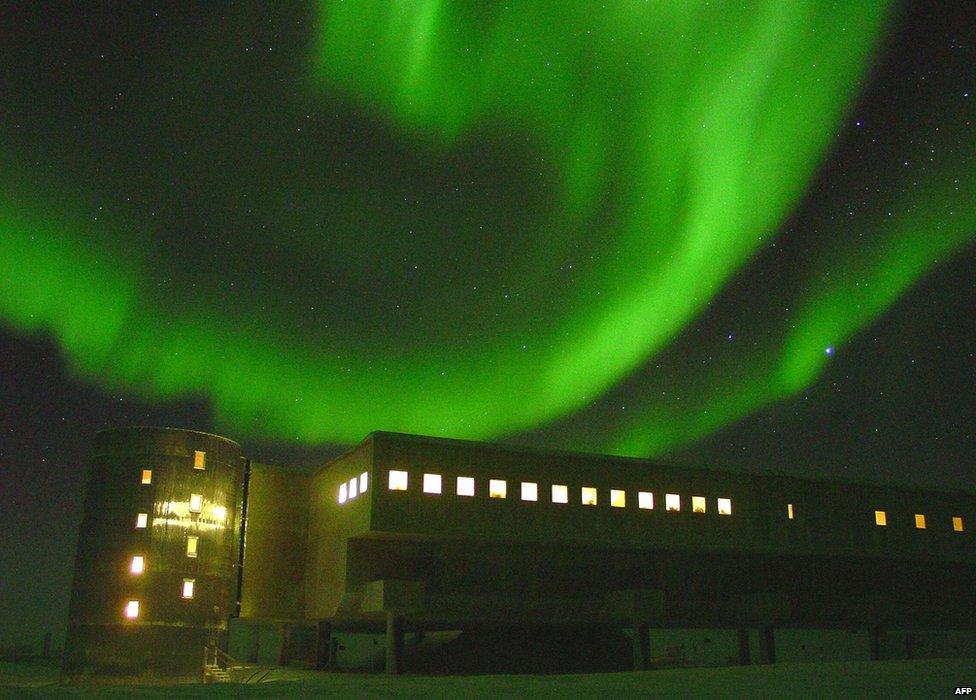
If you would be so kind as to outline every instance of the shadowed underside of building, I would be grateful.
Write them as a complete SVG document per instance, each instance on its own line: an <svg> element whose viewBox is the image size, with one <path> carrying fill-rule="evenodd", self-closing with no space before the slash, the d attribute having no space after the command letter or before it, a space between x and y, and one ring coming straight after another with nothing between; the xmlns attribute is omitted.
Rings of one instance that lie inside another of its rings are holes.
<svg viewBox="0 0 976 700"><path fill-rule="evenodd" d="M976 503L972 496L681 468L632 459L526 450L487 444L376 432L347 454L307 474L245 461L225 491L225 543L241 543L238 558L216 545L195 552L195 566L211 562L222 575L210 581L189 572L185 546L200 524L191 513L179 533L151 528L146 535L172 544L173 561L136 575L125 570L131 548L80 547L73 602L66 677L113 672L93 662L92 643L80 630L93 630L124 658L133 647L121 641L150 622L141 614L125 619L122 608L135 599L147 616L173 594L171 580L194 579L198 596L219 596L234 582L240 611L228 609L225 597L211 620L200 608L184 608L186 668L199 667L204 645L228 645L233 656L256 662L339 664L342 634L381 635L377 652L390 672L399 672L411 648L445 631L464 633L440 649L445 659L466 644L483 660L491 649L525 640L538 649L542 638L562 637L573 650L591 644L606 651L622 639L629 650L622 664L646 667L665 652L654 648L652 630L668 628L726 629L732 635L735 661L775 660L775 630L863 630L870 656L882 654L884 630L973 630L976 572L971 529ZM104 590L88 585L95 569L120 575L120 587L138 577L146 583L105 604L104 615L86 628L81 613ZM81 540L85 543L90 528L122 526L124 517L97 525L102 478L93 478ZM181 486L190 500L199 473L184 449ZM123 492L121 461L110 480ZM170 549L147 549L164 561ZM428 657L417 668L437 669ZM154 513L170 508L154 499ZM538 666L526 655L525 671ZM230 641L222 635L230 617ZM127 496L118 507L132 508Z"/></svg>

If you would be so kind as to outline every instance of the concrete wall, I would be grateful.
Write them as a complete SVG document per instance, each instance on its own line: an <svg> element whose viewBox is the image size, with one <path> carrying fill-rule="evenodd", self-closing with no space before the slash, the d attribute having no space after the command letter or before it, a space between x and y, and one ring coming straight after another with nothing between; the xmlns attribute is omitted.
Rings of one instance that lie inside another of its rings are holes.
<svg viewBox="0 0 976 700"><path fill-rule="evenodd" d="M307 550L310 475L252 462L250 469L241 606L240 616L275 619L303 619L305 615L305 571Z"/></svg>

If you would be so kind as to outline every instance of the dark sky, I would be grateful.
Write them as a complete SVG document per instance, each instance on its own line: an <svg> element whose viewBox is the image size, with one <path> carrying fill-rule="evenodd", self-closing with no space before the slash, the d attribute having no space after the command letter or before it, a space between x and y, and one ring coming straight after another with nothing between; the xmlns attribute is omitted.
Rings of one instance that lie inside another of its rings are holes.
<svg viewBox="0 0 976 700"><path fill-rule="evenodd" d="M749 248L747 224L728 229L710 256L735 259L723 268L651 264L697 302L656 336L628 338L598 359L616 368L591 384L577 379L604 364L570 352L645 279L617 273L650 264L627 256L629 196L655 180L632 184L638 166L604 144L621 161L619 183L608 167L591 166L603 192L584 219L569 205L556 205L561 151L520 136L538 127L468 126L482 104L467 93L456 98L474 112L450 114L438 128L466 132L433 145L409 131L429 116L378 96L375 104L348 96L369 87L337 77L319 93L302 93L315 20L310 9L269 13L237 2L202 8L20 9L14 16L18 39L1 50L3 84L15 87L0 102L0 182L7 192L0 214L0 367L0 644L39 643L44 630L63 634L90 439L101 428L136 424L173 426L225 433L259 461L315 466L372 429L400 429L552 447L644 455L715 468L971 490L976 487L976 249L972 200L976 200L976 26L970 2L895 5L850 99L830 123L827 146L783 206L768 204L774 232ZM270 382L278 380L308 411L260 410ZM96 341L108 337L116 295L137 307L105 355ZM229 381L252 400L230 399L207 362L236 367ZM179 340L200 362L158 345L158 332L179 330L193 325ZM34 216L42 255L20 245L18 223ZM778 188L757 171L760 187L731 194L760 210L764 190ZM636 107L623 100L611 120L614 137L630 127ZM338 232L320 247L306 230L324 222ZM314 385L318 372L348 372L348 384ZM512 388L551 367L550 387L530 382L521 398ZM697 139L688 124L670 125L674 139ZM601 77L596 95L617 95L615 80ZM78 255L77 271L58 256L61 244ZM510 424L506 402L531 406ZM675 86L696 85L694 61ZM583 296L595 290L612 299L605 308ZM686 194L681 222L700 211ZM693 181L694 171L678 163L675 178ZM214 339L249 349L213 351ZM656 319L663 309L652 301L641 307ZM430 385L430 410L415 396ZM584 87L598 78L569 72ZM384 395L393 409L372 410ZM763 102L756 112L779 114Z"/></svg>

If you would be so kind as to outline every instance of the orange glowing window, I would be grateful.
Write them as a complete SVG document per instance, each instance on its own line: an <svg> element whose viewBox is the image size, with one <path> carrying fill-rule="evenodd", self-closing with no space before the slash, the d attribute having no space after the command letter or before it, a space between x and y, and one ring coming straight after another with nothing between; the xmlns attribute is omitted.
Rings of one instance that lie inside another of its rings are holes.
<svg viewBox="0 0 976 700"><path fill-rule="evenodd" d="M489 482L489 498L505 499L507 495L507 482L504 480L491 479Z"/></svg>
<svg viewBox="0 0 976 700"><path fill-rule="evenodd" d="M389 490L399 490L403 491L407 490L408 484L408 473L404 471L391 470L389 473Z"/></svg>
<svg viewBox="0 0 976 700"><path fill-rule="evenodd" d="M191 494L189 502L189 511L192 513L200 513L202 509L202 494Z"/></svg>
<svg viewBox="0 0 976 700"><path fill-rule="evenodd" d="M431 494L442 494L442 478L440 474L423 474L423 492Z"/></svg>
<svg viewBox="0 0 976 700"><path fill-rule="evenodd" d="M923 514L915 514L914 518L915 520L915 525L916 529L926 529L926 516Z"/></svg>
<svg viewBox="0 0 976 700"><path fill-rule="evenodd" d="M521 482L521 499L525 501L538 501L538 484L533 482Z"/></svg>
<svg viewBox="0 0 976 700"><path fill-rule="evenodd" d="M129 619L134 619L138 618L140 610L140 604L138 600L128 600L124 611L125 617Z"/></svg>
<svg viewBox="0 0 976 700"><path fill-rule="evenodd" d="M672 512L676 512L680 511L680 496L677 494L665 494L665 507L666 511Z"/></svg>
<svg viewBox="0 0 976 700"><path fill-rule="evenodd" d="M187 599L192 599L194 595L195 580L190 578L184 578L182 586L182 598Z"/></svg>
<svg viewBox="0 0 976 700"><path fill-rule="evenodd" d="M133 556L130 565L130 573L135 575L142 574L144 570L145 565L144 556L140 555L135 555L137 556Z"/></svg>
<svg viewBox="0 0 976 700"><path fill-rule="evenodd" d="M581 487L581 501L583 505L593 506L597 505L598 496L596 487Z"/></svg>
<svg viewBox="0 0 976 700"><path fill-rule="evenodd" d="M141 484L150 484L152 480L152 470L148 469L143 469L141 475Z"/></svg>
<svg viewBox="0 0 976 700"><path fill-rule="evenodd" d="M348 495L350 500L356 497L358 493L358 478L353 476L348 483Z"/></svg>
<svg viewBox="0 0 976 700"><path fill-rule="evenodd" d="M341 483L338 488L338 495L337 499L339 504L342 504L346 502L348 498L347 485L346 483Z"/></svg>
<svg viewBox="0 0 976 700"><path fill-rule="evenodd" d="M198 549L198 536L187 536L186 556L190 558L196 558Z"/></svg>
<svg viewBox="0 0 976 700"><path fill-rule="evenodd" d="M952 519L952 524L954 532L963 532L964 530L963 517L954 516Z"/></svg>
<svg viewBox="0 0 976 700"><path fill-rule="evenodd" d="M361 494L367 492L368 478L368 474L369 473L365 472L360 475L359 480L359 491Z"/></svg>
<svg viewBox="0 0 976 700"><path fill-rule="evenodd" d="M217 522L224 522L227 514L226 507L222 506L214 506L212 512L212 519Z"/></svg>
<svg viewBox="0 0 976 700"><path fill-rule="evenodd" d="M148 521L148 513L138 513L135 527L138 529L143 529L147 527Z"/></svg>
<svg viewBox="0 0 976 700"><path fill-rule="evenodd" d="M475 480L471 477L457 477L456 491L458 496L474 496L475 492Z"/></svg>
<svg viewBox="0 0 976 700"><path fill-rule="evenodd" d="M706 501L705 497L699 496L692 496L692 512L702 514L706 513Z"/></svg>
<svg viewBox="0 0 976 700"><path fill-rule="evenodd" d="M206 465L206 454L204 451L196 450L194 453L194 461L193 465L194 469L201 470L205 469Z"/></svg>
<svg viewBox="0 0 976 700"><path fill-rule="evenodd" d="M615 507L622 508L626 506L626 493L624 490L614 489L610 489L610 503L611 507Z"/></svg>
<svg viewBox="0 0 976 700"><path fill-rule="evenodd" d="M788 503L787 506L787 516L790 520L794 519L794 506L792 503Z"/></svg>
<svg viewBox="0 0 976 700"><path fill-rule="evenodd" d="M886 512L879 510L875 510L875 522L877 526L887 526Z"/></svg>
<svg viewBox="0 0 976 700"><path fill-rule="evenodd" d="M652 492L639 491L638 494L638 509L654 509L654 500Z"/></svg>
<svg viewBox="0 0 976 700"><path fill-rule="evenodd" d="M567 485L552 485L551 492L551 498L553 503L565 504L568 503L568 489Z"/></svg>
<svg viewBox="0 0 976 700"><path fill-rule="evenodd" d="M725 498L717 498L717 510L719 515L731 515L732 513L731 499Z"/></svg>

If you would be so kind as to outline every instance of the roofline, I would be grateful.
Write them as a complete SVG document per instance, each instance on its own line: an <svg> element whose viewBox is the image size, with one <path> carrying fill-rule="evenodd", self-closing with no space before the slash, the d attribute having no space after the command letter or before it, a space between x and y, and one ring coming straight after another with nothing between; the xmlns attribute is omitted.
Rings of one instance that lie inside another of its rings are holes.
<svg viewBox="0 0 976 700"><path fill-rule="evenodd" d="M231 439L219 434L203 431L191 429L168 426L136 425L130 426L125 426L102 429L95 433L95 437L108 433L123 433L129 431L147 430L158 431L168 431L195 434L215 438L234 445L242 450L241 444Z"/></svg>

